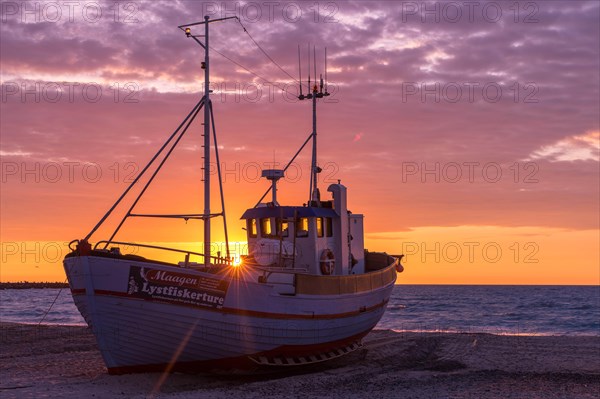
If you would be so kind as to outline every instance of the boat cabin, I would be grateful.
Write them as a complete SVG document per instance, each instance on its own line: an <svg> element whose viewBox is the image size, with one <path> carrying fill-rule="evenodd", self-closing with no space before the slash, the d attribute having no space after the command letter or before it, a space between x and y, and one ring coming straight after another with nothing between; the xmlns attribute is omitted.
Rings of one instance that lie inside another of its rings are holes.
<svg viewBox="0 0 600 399"><path fill-rule="evenodd" d="M363 229L363 215L353 214L347 209L347 188L341 184L331 184L327 190L332 196L331 200L319 201L311 201L310 206L279 206L274 195L273 201L247 210L242 216L246 223L249 254L244 261L266 267L306 270L309 274L320 275L338 275L361 274L365 272Z"/></svg>

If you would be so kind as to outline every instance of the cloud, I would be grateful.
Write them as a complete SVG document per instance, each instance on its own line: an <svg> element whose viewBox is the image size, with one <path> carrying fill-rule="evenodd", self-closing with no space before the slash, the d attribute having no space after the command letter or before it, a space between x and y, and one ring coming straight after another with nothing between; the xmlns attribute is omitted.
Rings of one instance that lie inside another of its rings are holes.
<svg viewBox="0 0 600 399"><path fill-rule="evenodd" d="M0 150L0 156L7 157L28 157L32 155L32 153L30 152L24 152L19 150L9 151L4 151Z"/></svg>
<svg viewBox="0 0 600 399"><path fill-rule="evenodd" d="M255 40L292 76L297 76L297 44L301 44L303 79L307 77L306 43L317 45L317 74L324 70L323 49L327 45L330 97L319 102L319 164L332 166L320 175L348 185L352 209L367 214L370 231L395 231L421 225L552 225L573 228L597 227L598 179L599 40L598 1L558 1L515 4L511 2L479 2L472 21L463 7L461 21L451 22L438 1L438 21L434 15L406 10L413 2L361 1L318 4L332 6L315 15L313 2L295 2L303 12L294 22L282 14L287 3L276 4L271 19L265 4L260 19L251 22L248 3L227 3L228 9L239 7L244 25ZM114 185L115 162L138 161L142 167L202 96L201 48L176 27L194 20L216 2L175 2L134 2L136 23L123 23L110 13L113 2L99 3L107 12L97 24L81 19L79 9L73 22L24 21L9 14L0 26L0 46L2 58L2 157L12 161L42 162L46 160L74 159L101 164L105 173L101 183L81 187L16 184L11 180L3 189L3 229L13 223L34 227L45 223L50 231L53 225L31 209L42 209L45 195L63 195L61 206L81 216L77 195L86 196L99 214L122 187ZM236 22L228 21L211 26L211 46L269 81L265 82L215 53L211 57L215 119L229 179L225 187L236 192L260 192L260 180L244 179L254 165L272 161L273 150L288 160L312 130L310 103L287 97L272 82L295 91L296 83L268 60ZM463 178L454 184L420 172L438 165L440 173L450 164L478 164L476 182ZM166 165L192 169L200 159L194 151L180 151ZM198 149L201 144L201 128L194 124L181 143L183 149ZM301 183L283 182L280 194L296 201L306 190ZM486 164L501 166L503 180L492 184L481 177ZM502 7L502 20L488 22L481 12L486 3ZM103 92L98 102L90 102L80 90L86 85L96 84ZM64 89L60 101L52 103L44 89L58 84ZM412 162L419 166L419 174L404 177L402 168ZM182 180L182 174L169 175L175 189ZM308 165L309 155L302 153L296 161ZM241 212L247 204L234 200L234 209ZM523 182L531 172L538 183ZM124 102L131 93L138 102ZM134 82L133 93L124 86Z"/></svg>
<svg viewBox="0 0 600 399"><path fill-rule="evenodd" d="M571 136L556 142L550 145L544 146L533 152L528 159L534 160L541 159L547 159L553 162L568 161L566 162L579 161L586 161L590 160L600 162L600 132L596 131L581 135Z"/></svg>

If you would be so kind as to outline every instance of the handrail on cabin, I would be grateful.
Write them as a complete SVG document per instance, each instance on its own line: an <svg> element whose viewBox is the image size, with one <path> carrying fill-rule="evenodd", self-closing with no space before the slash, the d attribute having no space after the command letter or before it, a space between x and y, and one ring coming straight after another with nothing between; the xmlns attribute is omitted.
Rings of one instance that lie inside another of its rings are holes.
<svg viewBox="0 0 600 399"><path fill-rule="evenodd" d="M186 254L186 263L190 255L195 255L205 257L205 254L196 252L178 249L145 244L126 242L106 240L102 240L97 242L94 246L94 250L97 250L97 247L102 244L107 246L110 244L123 245L154 249L163 250L181 253ZM215 260L217 264L232 264L232 260L225 258L211 255L209 259Z"/></svg>

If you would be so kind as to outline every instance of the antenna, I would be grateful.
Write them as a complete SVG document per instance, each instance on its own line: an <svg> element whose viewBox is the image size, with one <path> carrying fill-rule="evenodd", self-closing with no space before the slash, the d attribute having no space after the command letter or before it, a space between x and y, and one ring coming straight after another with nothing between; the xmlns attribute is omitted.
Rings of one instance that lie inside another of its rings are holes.
<svg viewBox="0 0 600 399"><path fill-rule="evenodd" d="M322 206L320 200L320 192L318 186L318 174L322 172L322 168L318 166L317 151L317 106L318 100L330 95L327 90L328 81L327 60L327 48L325 48L324 55L324 65L325 71L317 76L317 68L316 45L313 45L313 53L311 61L311 45L309 41L307 44L307 54L308 62L307 69L308 81L308 88L306 96L303 92L302 75L301 63L302 64L300 43L298 46L298 64L300 93L298 97L299 100L312 100L312 132L298 151L292 160L297 156L308 143L312 140L312 153L308 206L314 207L318 207ZM262 176L272 181L272 185L261 198L256 206L265 198L269 191L273 191L273 196L272 203L277 205L276 190L276 186L277 180L283 177L283 173L291 163L289 163L283 170L263 170ZM313 72L314 79L311 79L311 68Z"/></svg>
<svg viewBox="0 0 600 399"><path fill-rule="evenodd" d="M301 67L301 61L300 50L300 46L298 43L298 55L299 73L299 85L300 93L299 98L300 100L304 99L302 88Z"/></svg>
<svg viewBox="0 0 600 399"><path fill-rule="evenodd" d="M314 71L315 85L316 87L317 81L316 76L317 78L316 67L316 47L317 46L313 45L313 57Z"/></svg>
<svg viewBox="0 0 600 399"><path fill-rule="evenodd" d="M311 99L312 97L311 83L310 70L310 43L307 44L308 64L308 93L306 97L307 99Z"/></svg>
<svg viewBox="0 0 600 399"><path fill-rule="evenodd" d="M328 85L327 68L327 47L325 47L325 85L325 91L324 95L327 96L329 95L328 90Z"/></svg>
<svg viewBox="0 0 600 399"><path fill-rule="evenodd" d="M320 74L320 80L319 93L322 97L323 93L323 74Z"/></svg>
<svg viewBox="0 0 600 399"><path fill-rule="evenodd" d="M311 65L310 42L307 43L308 73L308 90L306 95L304 95L303 90L301 67L301 56L300 45L298 45L298 64L299 74L300 94L298 97L299 100L310 99L316 99L331 95L328 91L328 82L327 59L327 48L324 49L324 58L325 74L321 73L317 76L316 45L313 45L313 50L312 61L314 78L311 80Z"/></svg>

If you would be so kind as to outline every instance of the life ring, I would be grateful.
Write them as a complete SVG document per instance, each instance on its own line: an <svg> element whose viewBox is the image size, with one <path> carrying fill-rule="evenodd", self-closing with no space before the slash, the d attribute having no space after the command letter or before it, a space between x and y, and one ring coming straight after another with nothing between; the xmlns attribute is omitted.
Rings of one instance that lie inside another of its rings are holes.
<svg viewBox="0 0 600 399"><path fill-rule="evenodd" d="M325 249L322 253L322 254L320 258L320 268L323 275L330 275L333 273L335 265L335 258L333 252L329 249Z"/></svg>

